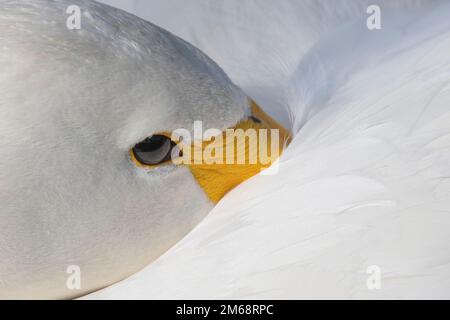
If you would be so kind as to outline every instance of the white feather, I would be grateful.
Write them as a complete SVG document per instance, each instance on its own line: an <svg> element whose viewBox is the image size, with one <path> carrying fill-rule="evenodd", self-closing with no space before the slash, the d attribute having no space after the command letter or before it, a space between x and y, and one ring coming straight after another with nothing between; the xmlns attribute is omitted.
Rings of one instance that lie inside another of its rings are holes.
<svg viewBox="0 0 450 320"><path fill-rule="evenodd" d="M297 135L282 157L278 174L269 176L256 176L228 194L198 227L154 263L126 280L89 296L95 298L403 298L450 298L450 116L449 99L450 5L444 1L382 1L382 30L368 31L365 20L368 1L285 1L276 4L272 1L180 2L153 2L151 7L135 1L140 14L193 42L216 60L234 80L272 112L290 120ZM381 290L368 290L366 269L374 264L381 269Z"/></svg>
<svg viewBox="0 0 450 320"><path fill-rule="evenodd" d="M76 0L0 0L0 298L65 298L88 293L120 280L142 268L179 240L207 214L212 205L187 168L170 165L171 171L164 168L146 171L135 166L130 159L129 150L143 139L158 132L169 132L178 128L191 129L195 120L203 120L203 129L212 128L222 129L237 123L248 111L247 99L218 66L197 49L162 29L125 12L93 1ZM82 271L81 291L68 290L66 269L71 265L78 265ZM77 4L82 12L80 30L68 30L66 8Z"/></svg>

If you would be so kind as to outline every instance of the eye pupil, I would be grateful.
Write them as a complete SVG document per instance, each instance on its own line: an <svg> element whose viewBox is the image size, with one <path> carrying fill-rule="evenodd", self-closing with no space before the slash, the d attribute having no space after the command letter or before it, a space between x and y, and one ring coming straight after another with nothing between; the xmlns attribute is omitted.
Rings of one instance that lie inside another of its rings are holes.
<svg viewBox="0 0 450 320"><path fill-rule="evenodd" d="M171 140L171 139L163 135L154 135L147 138L141 142L136 145L132 150L135 157L140 163L147 165L155 165L167 161L171 159L171 151L175 144Z"/></svg>

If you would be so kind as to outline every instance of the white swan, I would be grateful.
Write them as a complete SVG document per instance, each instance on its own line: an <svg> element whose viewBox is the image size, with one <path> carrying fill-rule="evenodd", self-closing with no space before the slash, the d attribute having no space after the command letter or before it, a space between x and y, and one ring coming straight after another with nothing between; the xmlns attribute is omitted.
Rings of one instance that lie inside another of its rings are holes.
<svg viewBox="0 0 450 320"><path fill-rule="evenodd" d="M233 84L218 66L197 49L166 31L123 11L92 1L0 0L0 298L62 298L79 296L121 280L148 264L180 239L200 221L227 190L255 173L248 168L243 173L239 168L223 172L221 167L209 171L201 167L174 164L169 161L173 145L166 133L180 128L191 129L194 121L201 120L204 130L211 128L220 130L245 124L266 127L277 126ZM69 29L67 9L75 4L80 10L81 29ZM72 270L81 273L81 287L68 284Z"/></svg>
<svg viewBox="0 0 450 320"><path fill-rule="evenodd" d="M257 176L229 194L197 228L153 264L126 280L90 296L90 298L420 298L450 298L450 116L449 99L450 6L447 1L303 1L264 1L246 2L229 0L220 3L179 1L177 14L173 9L174 3L152 1L147 10L144 2L137 2L140 15L163 26L200 47L220 64L236 83L277 112L283 105L291 109L297 135L281 159L279 175L273 176ZM382 30L370 31L366 28L366 8L374 2L381 6ZM379 284L369 283L378 277Z"/></svg>

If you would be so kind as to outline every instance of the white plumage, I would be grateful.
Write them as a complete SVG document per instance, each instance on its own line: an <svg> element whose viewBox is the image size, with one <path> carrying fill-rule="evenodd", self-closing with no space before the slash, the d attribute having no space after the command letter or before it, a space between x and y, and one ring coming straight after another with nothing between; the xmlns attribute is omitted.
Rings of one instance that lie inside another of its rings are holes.
<svg viewBox="0 0 450 320"><path fill-rule="evenodd" d="M276 4L272 1L166 2L153 1L148 7L139 6L139 14L194 43L216 60L237 84L276 114L290 118L296 133L295 139L281 158L279 174L271 176L257 176L230 193L196 229L154 263L128 279L90 296L90 298L450 298L450 107L449 63L450 41L450 7L447 1L377 1L382 9L382 30L370 31L365 26L367 1L285 1ZM368 266L377 265L381 271L381 290L369 290L366 285Z"/></svg>
<svg viewBox="0 0 450 320"><path fill-rule="evenodd" d="M211 128L223 129L235 124L248 113L247 97L228 78L218 66L197 49L167 32L130 14L93 1L0 0L0 298L59 298L79 296L123 279L144 267L181 238L201 220L213 206L186 167L170 165L147 171L136 167L131 161L129 151L134 145L158 132L169 132L178 128L191 129L194 121L202 119L204 129ZM68 290L66 270L72 265L80 267L82 272L81 290ZM65 25L69 16L65 10L72 5L78 5L82 13L80 30L71 30Z"/></svg>

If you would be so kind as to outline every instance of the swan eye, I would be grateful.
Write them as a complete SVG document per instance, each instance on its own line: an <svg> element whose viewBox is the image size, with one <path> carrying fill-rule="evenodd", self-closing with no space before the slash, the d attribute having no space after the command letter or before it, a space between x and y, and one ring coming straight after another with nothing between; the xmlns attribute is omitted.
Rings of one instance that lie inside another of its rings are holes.
<svg viewBox="0 0 450 320"><path fill-rule="evenodd" d="M169 138L163 135L154 135L147 138L141 142L135 145L132 151L135 158L138 162L144 165L155 165L160 164L167 161L171 159L171 153L172 149L176 144Z"/></svg>

